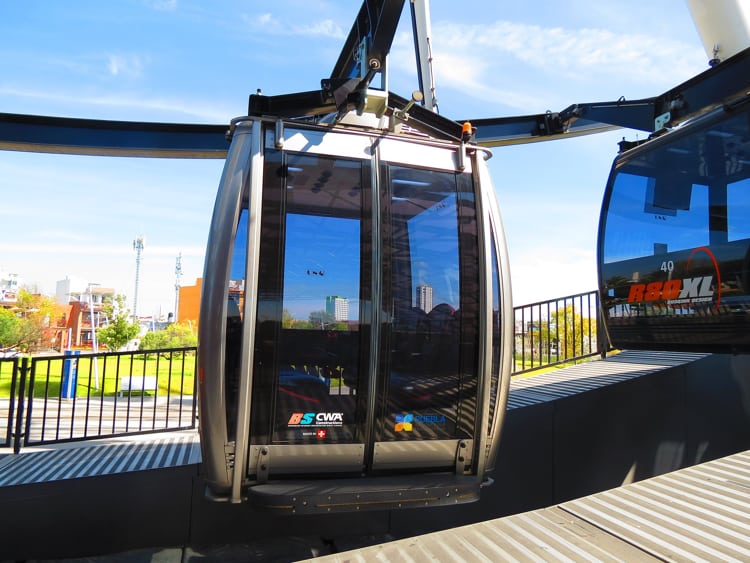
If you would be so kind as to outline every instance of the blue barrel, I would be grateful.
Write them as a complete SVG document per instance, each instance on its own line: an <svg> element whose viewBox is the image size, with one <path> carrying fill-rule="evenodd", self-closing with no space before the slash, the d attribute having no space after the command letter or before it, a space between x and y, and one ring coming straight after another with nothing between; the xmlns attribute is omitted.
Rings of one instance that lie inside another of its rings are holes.
<svg viewBox="0 0 750 563"><path fill-rule="evenodd" d="M63 370L61 396L63 398L75 398L76 394L77 378L77 370L78 358L63 359ZM65 351L64 356L79 356L81 352L77 350L75 351Z"/></svg>

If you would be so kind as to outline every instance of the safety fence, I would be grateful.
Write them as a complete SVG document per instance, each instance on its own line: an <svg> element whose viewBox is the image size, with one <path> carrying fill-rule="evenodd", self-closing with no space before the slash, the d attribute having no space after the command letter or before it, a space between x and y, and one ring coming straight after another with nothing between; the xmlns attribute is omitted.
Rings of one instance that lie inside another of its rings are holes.
<svg viewBox="0 0 750 563"><path fill-rule="evenodd" d="M514 361L513 374L518 375L543 368L580 361L599 355L603 357L609 349L608 341L603 332L603 324L600 319L599 296L597 290L535 303L514 308Z"/></svg>
<svg viewBox="0 0 750 563"><path fill-rule="evenodd" d="M144 433L191 429L196 427L196 347L161 350L91 354L67 353L63 355L30 357L0 358L0 427L6 429L0 436L0 447L12 447L16 453L23 446L57 443ZM606 354L608 347L599 318L598 292L593 291L514 308L515 326L513 375L519 375L543 368L571 363Z"/></svg>
<svg viewBox="0 0 750 563"><path fill-rule="evenodd" d="M0 447L12 447L16 453L24 446L77 441L145 433L192 429L196 427L196 347L145 351L90 354L73 352L62 355L0 359L0 419L8 424L0 439Z"/></svg>

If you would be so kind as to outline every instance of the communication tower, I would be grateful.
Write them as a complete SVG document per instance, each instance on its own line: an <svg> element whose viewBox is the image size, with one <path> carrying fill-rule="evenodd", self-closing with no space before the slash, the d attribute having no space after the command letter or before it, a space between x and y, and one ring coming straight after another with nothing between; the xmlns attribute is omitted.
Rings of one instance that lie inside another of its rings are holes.
<svg viewBox="0 0 750 563"><path fill-rule="evenodd" d="M143 235L138 235L136 239L133 242L133 247L136 252L136 260L135 285L133 303L133 318L137 321L138 292L139 286L139 274L142 255L145 240Z"/></svg>
<svg viewBox="0 0 750 563"><path fill-rule="evenodd" d="M175 297L174 312L173 316L174 322L178 322L179 295L179 291L181 283L182 272L181 259L181 253L176 257L175 276Z"/></svg>

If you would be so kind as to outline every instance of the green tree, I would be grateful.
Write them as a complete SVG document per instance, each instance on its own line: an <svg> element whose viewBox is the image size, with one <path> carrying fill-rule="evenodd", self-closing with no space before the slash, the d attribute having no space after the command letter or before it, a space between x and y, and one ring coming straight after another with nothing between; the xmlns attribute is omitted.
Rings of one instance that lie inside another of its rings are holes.
<svg viewBox="0 0 750 563"><path fill-rule="evenodd" d="M140 350L153 350L173 348L193 347L197 345L197 338L191 327L187 324L179 323L175 323L168 326L166 329L158 331L150 331L141 339Z"/></svg>
<svg viewBox="0 0 750 563"><path fill-rule="evenodd" d="M297 321L294 318L291 312L287 309L283 309L282 316L282 328L294 328Z"/></svg>
<svg viewBox="0 0 750 563"><path fill-rule="evenodd" d="M556 342L559 347L560 358L571 358L591 353L589 335L596 338L596 320L588 317L583 317L575 311L574 306L570 305L552 315L552 327L550 337L550 342Z"/></svg>
<svg viewBox="0 0 750 563"><path fill-rule="evenodd" d="M104 305L104 311L109 319L109 325L98 330L97 335L99 341L107 345L109 349L114 351L118 350L139 334L140 328L137 323L129 321L130 313L126 306L126 299L124 295L119 294L114 297L114 301L108 299Z"/></svg>
<svg viewBox="0 0 750 563"><path fill-rule="evenodd" d="M12 324L12 336L8 339L12 341L5 347L14 347L26 352L33 352L43 347L45 329L49 328L51 319L59 314L55 300L38 293L33 293L23 287L18 293L15 311L16 322ZM5 324L8 331L9 325L6 318Z"/></svg>
<svg viewBox="0 0 750 563"><path fill-rule="evenodd" d="M334 315L323 310L314 311L309 314L309 321L312 328L324 330L330 330L333 326L335 322Z"/></svg>
<svg viewBox="0 0 750 563"><path fill-rule="evenodd" d="M0 308L0 350L8 349L16 347L18 345L17 338L17 328L19 320L16 314L9 310L4 308Z"/></svg>

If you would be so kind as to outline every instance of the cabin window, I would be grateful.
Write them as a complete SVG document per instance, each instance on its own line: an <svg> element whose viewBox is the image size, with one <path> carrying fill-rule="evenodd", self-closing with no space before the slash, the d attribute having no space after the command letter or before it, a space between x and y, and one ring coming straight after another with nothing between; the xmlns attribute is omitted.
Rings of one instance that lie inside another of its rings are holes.
<svg viewBox="0 0 750 563"><path fill-rule="evenodd" d="M478 326L478 290L476 217L473 193L468 175L393 166L388 169L390 184L384 204L386 220L384 226L384 308L393 322L384 329L383 367L387 372L382 433L384 439L398 440L421 439L443 439L472 435L473 419L464 401L476 393L476 357Z"/></svg>
<svg viewBox="0 0 750 563"><path fill-rule="evenodd" d="M260 262L256 376L254 380L259 396L274 397L272 404L255 403L253 430L260 429L272 443L338 443L355 441L358 421L357 415L360 347L360 311L362 280L363 227L362 162L314 155L284 154L271 150L266 155Z"/></svg>

